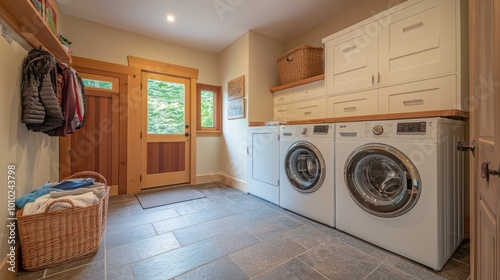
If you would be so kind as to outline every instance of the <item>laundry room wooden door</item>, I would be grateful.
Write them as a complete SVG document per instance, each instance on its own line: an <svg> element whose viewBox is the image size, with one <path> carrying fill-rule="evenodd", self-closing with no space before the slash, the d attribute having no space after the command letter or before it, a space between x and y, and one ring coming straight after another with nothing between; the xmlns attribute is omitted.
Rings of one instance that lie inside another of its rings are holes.
<svg viewBox="0 0 500 280"><path fill-rule="evenodd" d="M80 171L93 171L102 174L106 179L111 189L111 194L125 193L126 181L126 112L123 108L126 108L126 75L117 73L85 68L74 66L85 84L86 102L86 119L84 127L65 137L60 138L59 153L59 170L61 179Z"/></svg>
<svg viewBox="0 0 500 280"><path fill-rule="evenodd" d="M471 139L475 140L475 149L471 167L471 241L471 279L500 279L500 167L500 17L500 0L469 0L470 24L470 92L471 132Z"/></svg>

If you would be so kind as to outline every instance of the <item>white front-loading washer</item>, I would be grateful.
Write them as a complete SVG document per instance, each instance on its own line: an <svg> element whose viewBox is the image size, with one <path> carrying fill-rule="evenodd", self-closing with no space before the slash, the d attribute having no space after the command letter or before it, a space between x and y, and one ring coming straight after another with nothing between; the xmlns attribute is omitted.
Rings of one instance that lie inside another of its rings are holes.
<svg viewBox="0 0 500 280"><path fill-rule="evenodd" d="M262 126L260 127L251 127L247 129L247 192L278 205L279 203L279 138L280 126Z"/></svg>
<svg viewBox="0 0 500 280"><path fill-rule="evenodd" d="M334 124L310 124L304 125L281 126L280 134L280 206L291 211L314 220L333 227L335 225L334 204L334 144L335 128Z"/></svg>
<svg viewBox="0 0 500 280"><path fill-rule="evenodd" d="M342 123L337 124L335 158L337 167L336 174L336 228L374 244L437 270L441 269L463 239L464 233L463 215L464 183L464 156L455 149L457 141L464 139L464 122L442 118L420 119Z"/></svg>

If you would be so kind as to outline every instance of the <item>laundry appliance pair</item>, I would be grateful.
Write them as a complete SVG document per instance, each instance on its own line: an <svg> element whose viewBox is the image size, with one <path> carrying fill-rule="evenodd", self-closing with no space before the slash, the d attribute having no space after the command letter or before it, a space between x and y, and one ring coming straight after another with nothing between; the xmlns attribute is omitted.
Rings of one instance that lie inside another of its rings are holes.
<svg viewBox="0 0 500 280"><path fill-rule="evenodd" d="M416 119L280 126L278 134L279 150L278 159L279 181L276 194L281 207L333 227L437 270L441 269L463 239L464 233L463 217L464 183L464 157L455 148L457 142L464 139L464 122L442 118Z"/></svg>

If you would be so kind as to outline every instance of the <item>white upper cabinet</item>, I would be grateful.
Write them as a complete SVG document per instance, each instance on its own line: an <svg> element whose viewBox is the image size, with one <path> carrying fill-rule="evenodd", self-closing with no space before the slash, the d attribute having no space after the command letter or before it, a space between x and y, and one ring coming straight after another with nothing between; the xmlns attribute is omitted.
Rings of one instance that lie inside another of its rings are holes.
<svg viewBox="0 0 500 280"><path fill-rule="evenodd" d="M467 94L467 55L467 39L467 0L409 0L382 13L323 39L326 51L325 65L326 95L333 96L356 93L364 91L374 95L379 95L378 100L382 107L378 110L380 114L392 113L392 102L397 99L397 90L387 88L408 83L413 83L404 87L405 96L410 93L414 85L416 96L421 86L417 83L430 79L442 78L439 83L441 89L453 89L453 92L443 91L435 91L435 100L452 100L439 106L407 106L394 111L403 112L413 112L429 109L435 110L454 109L468 111L463 101ZM425 97L415 99L425 99L427 104L433 97L428 91ZM340 112L330 112L335 109L329 108L328 115L344 115ZM346 96L345 100L356 100ZM355 114L365 114L362 110Z"/></svg>
<svg viewBox="0 0 500 280"><path fill-rule="evenodd" d="M379 68L381 83L386 84L392 84L449 74L453 74L457 69L457 32L458 28L455 20L457 11L455 0L434 0L421 2L390 15L378 21L380 28L379 41Z"/></svg>
<svg viewBox="0 0 500 280"><path fill-rule="evenodd" d="M369 88L374 86L376 81L375 77L378 67L378 36L379 28L377 22L372 23L340 36L330 41L325 45L326 49L326 71L325 79L327 80L328 94L335 94Z"/></svg>

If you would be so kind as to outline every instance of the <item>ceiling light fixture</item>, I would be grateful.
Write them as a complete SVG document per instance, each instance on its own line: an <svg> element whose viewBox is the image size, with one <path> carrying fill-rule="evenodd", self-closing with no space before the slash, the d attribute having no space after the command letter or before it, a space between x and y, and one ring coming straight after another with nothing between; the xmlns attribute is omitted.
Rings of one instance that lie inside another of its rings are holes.
<svg viewBox="0 0 500 280"><path fill-rule="evenodd" d="M175 21L175 17L172 15L167 15L166 19L167 19L168 22L174 22Z"/></svg>

